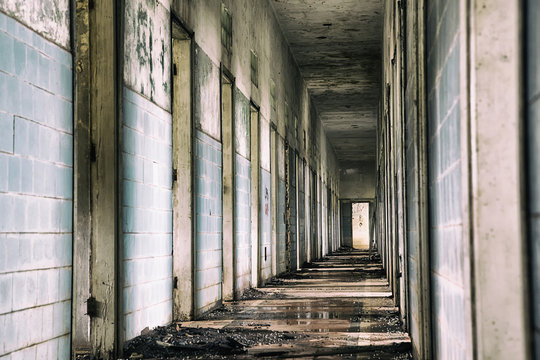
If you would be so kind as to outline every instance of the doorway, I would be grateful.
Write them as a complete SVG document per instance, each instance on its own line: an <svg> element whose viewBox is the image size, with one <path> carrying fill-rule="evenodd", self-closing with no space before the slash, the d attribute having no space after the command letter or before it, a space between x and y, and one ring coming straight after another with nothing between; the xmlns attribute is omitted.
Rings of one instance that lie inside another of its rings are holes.
<svg viewBox="0 0 540 360"><path fill-rule="evenodd" d="M193 315L193 282L194 276L193 247L193 197L192 193L193 165L193 146L192 133L193 135L191 100L191 53L192 45L190 35L176 22L172 22L172 29L172 121L173 137L172 141L173 183L172 188L173 198L173 316L175 320L191 319Z"/></svg>
<svg viewBox="0 0 540 360"><path fill-rule="evenodd" d="M367 202L352 203L352 226L353 248L358 249L365 250L369 249L370 239L370 235L369 228L370 230L369 219L369 203Z"/></svg>
<svg viewBox="0 0 540 360"><path fill-rule="evenodd" d="M233 78L227 70L222 67L221 90L221 115L222 137L222 155L223 159L222 176L222 202L223 226L222 263L223 267L222 282L222 300L233 300L234 296L234 265L235 261L234 254L234 174L234 134L233 111Z"/></svg>
<svg viewBox="0 0 540 360"><path fill-rule="evenodd" d="M259 198L260 164L259 153L259 107L253 104L252 103L250 114L250 138L251 180L251 264L251 287L257 287L259 283L259 275L260 271L259 260L260 256L259 251Z"/></svg>

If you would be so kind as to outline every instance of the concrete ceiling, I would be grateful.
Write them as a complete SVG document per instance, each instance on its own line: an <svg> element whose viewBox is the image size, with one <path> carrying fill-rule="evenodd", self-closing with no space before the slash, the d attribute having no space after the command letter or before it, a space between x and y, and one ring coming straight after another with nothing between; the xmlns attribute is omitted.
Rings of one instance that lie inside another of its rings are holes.
<svg viewBox="0 0 540 360"><path fill-rule="evenodd" d="M375 159L376 137L376 123L380 84L380 64L382 33L382 12L383 0L270 0L281 26L303 75L330 141L342 166L357 162Z"/></svg>

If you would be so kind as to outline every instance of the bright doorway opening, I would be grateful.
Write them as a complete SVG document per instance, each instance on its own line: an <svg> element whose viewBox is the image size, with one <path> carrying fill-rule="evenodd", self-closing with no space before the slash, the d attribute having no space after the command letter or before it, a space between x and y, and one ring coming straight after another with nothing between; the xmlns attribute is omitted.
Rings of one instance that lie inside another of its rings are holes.
<svg viewBox="0 0 540 360"><path fill-rule="evenodd" d="M353 244L353 248L358 249L369 249L370 240L369 211L369 202L362 202L358 203L352 203L352 226Z"/></svg>

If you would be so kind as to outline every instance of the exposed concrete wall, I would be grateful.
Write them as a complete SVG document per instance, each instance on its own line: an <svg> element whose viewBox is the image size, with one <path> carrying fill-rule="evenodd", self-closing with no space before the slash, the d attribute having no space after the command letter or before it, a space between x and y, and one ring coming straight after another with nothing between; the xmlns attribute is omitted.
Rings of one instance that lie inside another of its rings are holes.
<svg viewBox="0 0 540 360"><path fill-rule="evenodd" d="M534 340L536 355L536 359L540 358L540 235L540 64L540 5L539 1L527 0L527 34L528 40L526 50L528 57L527 79L528 79L526 96L528 121L527 125L528 141L529 177L529 195L530 202L529 206L530 238L530 252L532 260L531 266L533 283L532 294L532 302L534 310Z"/></svg>
<svg viewBox="0 0 540 360"><path fill-rule="evenodd" d="M365 163L357 164L355 167L349 167L346 163L340 170L340 199L359 200L369 200L375 198L376 180L376 164L372 162L367 162Z"/></svg>
<svg viewBox="0 0 540 360"><path fill-rule="evenodd" d="M70 38L67 1L0 1L0 130L0 272L0 357L33 359L42 356L49 358L69 359L70 352L72 255L73 159L72 72L72 56L67 50Z"/></svg>

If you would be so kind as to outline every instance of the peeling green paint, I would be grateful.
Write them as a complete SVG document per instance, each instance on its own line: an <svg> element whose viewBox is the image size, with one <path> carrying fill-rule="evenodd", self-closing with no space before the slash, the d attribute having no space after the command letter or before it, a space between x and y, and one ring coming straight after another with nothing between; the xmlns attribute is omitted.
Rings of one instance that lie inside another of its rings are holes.
<svg viewBox="0 0 540 360"><path fill-rule="evenodd" d="M10 16L18 20L41 35L66 49L70 49L70 27L69 0L0 0L0 10Z"/></svg>
<svg viewBox="0 0 540 360"><path fill-rule="evenodd" d="M134 0L126 2L125 9L124 58L124 80L127 86L135 90L140 90L141 94L145 96L164 109L170 110L170 67L170 54L171 50L170 41L170 16L169 9L159 2L146 0Z"/></svg>
<svg viewBox="0 0 540 360"><path fill-rule="evenodd" d="M234 91L235 127L235 149L237 153L247 158L250 156L250 122L249 124L250 116L250 105L249 101L237 87Z"/></svg>
<svg viewBox="0 0 540 360"><path fill-rule="evenodd" d="M197 126L207 134L212 136L215 139L221 139L220 108L219 98L220 94L219 66L213 63L209 56L197 46L195 48L194 71L194 115L198 122Z"/></svg>

